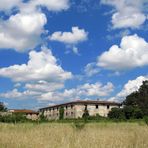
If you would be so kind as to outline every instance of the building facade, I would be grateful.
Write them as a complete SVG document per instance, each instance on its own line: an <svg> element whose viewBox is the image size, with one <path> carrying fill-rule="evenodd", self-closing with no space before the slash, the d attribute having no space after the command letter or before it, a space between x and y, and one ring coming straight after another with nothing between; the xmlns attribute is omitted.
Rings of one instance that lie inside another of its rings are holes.
<svg viewBox="0 0 148 148"><path fill-rule="evenodd" d="M106 117L111 109L117 107L115 108L120 108L121 104L116 102L102 101L96 101L89 100L85 101L78 101L70 102L62 104L51 106L39 109L39 113L44 115L47 119L52 120L60 119L59 118L59 111L62 106L64 109L64 118L82 118L83 114L85 109L87 109L90 116L94 116L98 114L101 116Z"/></svg>
<svg viewBox="0 0 148 148"><path fill-rule="evenodd" d="M31 110L21 109L11 109L9 110L8 111L8 112L13 114L18 113L24 114L25 115L27 119L34 120L38 120L39 117L39 113L35 111Z"/></svg>

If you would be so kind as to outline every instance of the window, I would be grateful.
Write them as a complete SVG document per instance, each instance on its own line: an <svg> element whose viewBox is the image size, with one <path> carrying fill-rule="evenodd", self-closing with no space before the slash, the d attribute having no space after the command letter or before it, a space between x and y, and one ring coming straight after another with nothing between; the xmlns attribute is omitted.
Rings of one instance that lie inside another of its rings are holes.
<svg viewBox="0 0 148 148"><path fill-rule="evenodd" d="M73 115L73 112L71 112L71 115Z"/></svg>
<svg viewBox="0 0 148 148"><path fill-rule="evenodd" d="M73 107L73 105L71 105L71 110Z"/></svg>
<svg viewBox="0 0 148 148"><path fill-rule="evenodd" d="M98 109L98 105L96 105L96 109Z"/></svg>
<svg viewBox="0 0 148 148"><path fill-rule="evenodd" d="M67 111L66 113L66 117L68 115Z"/></svg>
<svg viewBox="0 0 148 148"><path fill-rule="evenodd" d="M109 107L111 106L107 105L107 109L111 108Z"/></svg>
<svg viewBox="0 0 148 148"><path fill-rule="evenodd" d="M66 110L68 107L69 106L66 106Z"/></svg>

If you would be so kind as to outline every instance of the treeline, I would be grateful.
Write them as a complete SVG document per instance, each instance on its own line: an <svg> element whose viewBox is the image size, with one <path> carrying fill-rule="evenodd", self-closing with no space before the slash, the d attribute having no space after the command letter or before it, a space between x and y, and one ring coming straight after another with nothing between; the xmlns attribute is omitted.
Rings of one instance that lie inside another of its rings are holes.
<svg viewBox="0 0 148 148"><path fill-rule="evenodd" d="M108 117L111 119L127 120L132 119L142 119L148 117L148 81L144 81L142 85L140 86L139 90L132 93L126 97L125 101L123 101L123 107L121 108L111 108L113 109L109 112Z"/></svg>
<svg viewBox="0 0 148 148"><path fill-rule="evenodd" d="M62 108L60 108L60 116L58 121L52 120L54 121L48 121L42 113L37 121L32 121L26 118L27 117L23 114L17 113L19 114L10 114L4 115L0 114L0 122L14 123L21 122L25 122L29 121L34 122L73 122L81 121L88 122L92 122L97 121L95 122L103 121L107 122L111 121L127 121L135 119L138 120L140 119L145 121L148 125L148 81L144 81L142 85L140 86L139 90L132 93L126 97L125 102L124 100L122 104L122 108L112 108L108 115L108 118L102 117L98 114L95 116L89 116L89 113L86 107L85 109L82 118L76 119L64 119L64 109ZM0 112L6 112L7 110L7 109L3 103L0 103Z"/></svg>
<svg viewBox="0 0 148 148"><path fill-rule="evenodd" d="M2 115L1 113L0 118L0 122L9 123L21 123L29 121L24 114L19 113L11 114L7 113L9 114Z"/></svg>

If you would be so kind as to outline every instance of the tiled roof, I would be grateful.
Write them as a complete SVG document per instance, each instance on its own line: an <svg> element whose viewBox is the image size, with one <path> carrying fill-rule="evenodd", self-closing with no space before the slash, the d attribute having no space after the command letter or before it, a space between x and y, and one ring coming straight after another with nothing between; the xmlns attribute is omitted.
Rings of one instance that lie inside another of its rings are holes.
<svg viewBox="0 0 148 148"><path fill-rule="evenodd" d="M8 111L11 112L16 113L20 113L33 114L38 114L38 112L32 110L20 109L12 109Z"/></svg>
<svg viewBox="0 0 148 148"><path fill-rule="evenodd" d="M122 104L120 103L108 101L93 100L76 100L78 101L66 102L68 103L59 104L55 105L42 108L40 108L40 110L44 109L57 107L69 105L73 105L78 104L79 105L80 104L89 105L87 104L92 104L97 105L95 104L109 105L116 105L120 106Z"/></svg>

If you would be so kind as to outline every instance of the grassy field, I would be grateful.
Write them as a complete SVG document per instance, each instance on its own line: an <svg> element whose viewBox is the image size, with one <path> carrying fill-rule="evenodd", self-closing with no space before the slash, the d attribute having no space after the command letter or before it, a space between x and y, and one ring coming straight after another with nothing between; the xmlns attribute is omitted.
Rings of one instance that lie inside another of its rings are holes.
<svg viewBox="0 0 148 148"><path fill-rule="evenodd" d="M70 123L66 123L62 124L63 123L50 123L34 124L30 123L22 124L4 124L0 123L0 148L148 148L148 126L147 126L143 123L144 124L132 123L90 123L85 125L84 128L80 129L76 128L74 124Z"/></svg>

